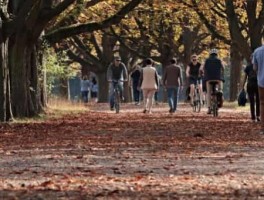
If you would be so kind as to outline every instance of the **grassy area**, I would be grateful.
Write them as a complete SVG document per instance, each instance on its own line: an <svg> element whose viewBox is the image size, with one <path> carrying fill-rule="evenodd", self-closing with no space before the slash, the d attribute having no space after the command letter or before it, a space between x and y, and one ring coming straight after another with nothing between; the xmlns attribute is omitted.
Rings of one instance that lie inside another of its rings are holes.
<svg viewBox="0 0 264 200"><path fill-rule="evenodd" d="M230 101L225 101L224 103L224 107L237 110L245 111L249 111L250 107L249 109L249 103L246 104L246 106L238 106L238 105L237 101L229 102Z"/></svg>
<svg viewBox="0 0 264 200"><path fill-rule="evenodd" d="M26 123L39 122L54 118L58 118L69 114L75 114L87 111L89 107L85 107L83 103L79 102L75 102L73 103L64 99L50 99L48 105L48 107L43 111L45 112L41 113L37 116L30 118L18 118L13 121L13 123Z"/></svg>

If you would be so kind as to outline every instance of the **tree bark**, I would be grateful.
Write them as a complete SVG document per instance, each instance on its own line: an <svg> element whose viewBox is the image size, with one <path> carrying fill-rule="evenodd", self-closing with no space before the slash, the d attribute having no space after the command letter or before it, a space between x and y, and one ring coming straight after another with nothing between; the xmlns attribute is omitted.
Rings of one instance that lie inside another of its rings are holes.
<svg viewBox="0 0 264 200"><path fill-rule="evenodd" d="M17 40L14 36L12 41L9 46L10 50L9 52L10 54L10 60L11 78L12 76L11 83L11 90L12 108L14 115L14 117L24 117L29 116L29 111L28 107L29 95L28 97L29 91L28 92L29 86L29 80L27 79L26 62L25 64L26 60L25 58L27 53L26 46L25 38L21 34L18 38Z"/></svg>
<svg viewBox="0 0 264 200"><path fill-rule="evenodd" d="M239 52L238 47L236 44L232 43L231 46L231 55L230 60L231 58L230 75L230 92L229 90L230 101L235 101L237 98L238 91L240 86L241 75L242 63L242 59L243 59Z"/></svg>
<svg viewBox="0 0 264 200"><path fill-rule="evenodd" d="M103 103L108 102L109 90L109 85L107 81L106 74L106 72L102 72L104 73L97 74L98 82L98 88L99 86L98 91L99 89L98 98L98 103Z"/></svg>
<svg viewBox="0 0 264 200"><path fill-rule="evenodd" d="M8 61L7 55L8 51L7 45L8 47L8 42L3 40L1 40L0 49L1 52L0 57L0 104L1 102L0 109L0 120L2 121L6 121L8 120L7 115L7 79L8 69L7 65Z"/></svg>

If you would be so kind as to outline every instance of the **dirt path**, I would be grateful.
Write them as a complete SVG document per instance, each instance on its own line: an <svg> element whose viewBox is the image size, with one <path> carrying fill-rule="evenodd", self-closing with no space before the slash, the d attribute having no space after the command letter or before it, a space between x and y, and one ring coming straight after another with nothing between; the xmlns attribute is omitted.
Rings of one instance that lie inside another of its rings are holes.
<svg viewBox="0 0 264 200"><path fill-rule="evenodd" d="M154 107L154 113L150 115L141 113L142 108L131 105L123 105L121 114L115 114L109 111L107 105L97 105L87 112L77 115L68 115L61 119L54 119L40 123L22 124L0 124L0 199L143 199L264 199L264 136L256 133L261 126L248 120L249 113L226 108L221 109L218 119L205 114L205 109L200 113L193 113L189 107L183 104L175 114L169 114L167 104Z"/></svg>

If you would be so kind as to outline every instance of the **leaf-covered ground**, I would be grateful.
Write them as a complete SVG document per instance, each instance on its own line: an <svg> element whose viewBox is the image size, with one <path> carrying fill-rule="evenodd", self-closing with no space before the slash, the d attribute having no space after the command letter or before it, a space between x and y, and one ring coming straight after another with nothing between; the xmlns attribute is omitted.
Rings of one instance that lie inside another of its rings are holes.
<svg viewBox="0 0 264 200"><path fill-rule="evenodd" d="M155 106L153 114L141 114L142 108L131 104L123 105L121 113L117 114L108 111L108 105L100 104L85 108L87 112L68 115L61 118L55 118L44 122L0 124L0 199L114 199L212 199L264 199L264 135L258 135L260 124L249 121L249 110L241 111L229 108L221 109L218 119L206 114L205 108L199 113L193 113L189 105L181 104L177 112L173 114L168 114L168 108L166 104Z"/></svg>

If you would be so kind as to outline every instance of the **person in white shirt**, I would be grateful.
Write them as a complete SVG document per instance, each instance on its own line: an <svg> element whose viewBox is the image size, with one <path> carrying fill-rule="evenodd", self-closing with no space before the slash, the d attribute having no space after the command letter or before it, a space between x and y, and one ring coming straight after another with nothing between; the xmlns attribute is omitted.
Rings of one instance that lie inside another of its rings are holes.
<svg viewBox="0 0 264 200"><path fill-rule="evenodd" d="M146 65L142 70L139 83L139 87L141 87L143 95L144 109L143 113L151 113L152 111L152 107L153 103L154 95L157 90L159 86L158 78L158 74L156 68L152 66L153 62L152 59L148 58L145 61Z"/></svg>

